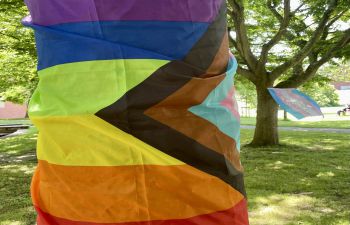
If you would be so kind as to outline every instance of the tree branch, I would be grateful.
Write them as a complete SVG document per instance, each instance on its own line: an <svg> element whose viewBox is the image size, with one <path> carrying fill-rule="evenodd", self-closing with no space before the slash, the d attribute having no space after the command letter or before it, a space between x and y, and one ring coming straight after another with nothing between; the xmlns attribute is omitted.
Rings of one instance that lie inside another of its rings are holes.
<svg viewBox="0 0 350 225"><path fill-rule="evenodd" d="M244 15L244 10L243 5L238 2L240 0L228 0L233 10L232 11L232 20L233 20L236 33L236 37L237 49L240 55L247 63L248 68L252 71L255 72L258 61L256 57L254 55L251 50L249 41L247 33L247 29L245 24Z"/></svg>
<svg viewBox="0 0 350 225"><path fill-rule="evenodd" d="M327 25L326 27L329 28L338 20L348 11L349 11L349 8L348 8L344 10L340 13L330 20L330 21Z"/></svg>
<svg viewBox="0 0 350 225"><path fill-rule="evenodd" d="M232 44L238 51L238 46L236 40L234 40L230 34L231 30L231 29L229 26L228 29L229 43ZM241 53L240 54L241 56Z"/></svg>
<svg viewBox="0 0 350 225"><path fill-rule="evenodd" d="M291 12L292 15L295 15L305 4L305 2L304 2L300 4L296 9Z"/></svg>
<svg viewBox="0 0 350 225"><path fill-rule="evenodd" d="M249 80L253 83L256 84L256 76L250 71L239 66L238 65L237 72L237 73L243 76Z"/></svg>
<svg viewBox="0 0 350 225"><path fill-rule="evenodd" d="M293 76L288 79L285 81L280 82L276 87L279 88L295 88L301 85L314 76L319 68L331 59L336 53L349 44L350 44L350 27L349 29L345 31L343 37L331 48L318 60L317 60L310 64L306 70L301 74L297 76Z"/></svg>
<svg viewBox="0 0 350 225"><path fill-rule="evenodd" d="M272 0L268 0L267 3L266 2L268 8L274 15L278 20L281 24L283 20L283 16L279 14L275 7L272 3Z"/></svg>
<svg viewBox="0 0 350 225"><path fill-rule="evenodd" d="M314 46L320 38L324 30L325 29L331 15L337 5L337 0L331 0L331 4L330 2L328 9L325 12L318 26L314 32L312 36L303 48L297 53L289 60L282 64L276 67L271 73L271 79L275 80L276 79L282 74L289 69L299 63L303 61L311 51Z"/></svg>
<svg viewBox="0 0 350 225"><path fill-rule="evenodd" d="M281 21L280 19L280 27L277 33L272 37L270 41L263 45L262 48L259 61L261 67L262 67L266 64L268 56L268 54L272 47L276 45L281 39L286 32L291 18L290 4L290 0L284 0L284 15L282 19ZM271 4L271 1L267 1L270 2Z"/></svg>

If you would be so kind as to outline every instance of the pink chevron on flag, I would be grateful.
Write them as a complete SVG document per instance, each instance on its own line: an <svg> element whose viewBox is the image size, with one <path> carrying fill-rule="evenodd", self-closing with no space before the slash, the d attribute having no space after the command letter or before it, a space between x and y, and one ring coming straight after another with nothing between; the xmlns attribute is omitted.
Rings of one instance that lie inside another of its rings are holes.
<svg viewBox="0 0 350 225"><path fill-rule="evenodd" d="M220 102L220 105L228 109L237 120L238 121L240 121L240 115L238 109L237 101L234 101L235 92L235 88L233 86L232 89L228 92L227 96L224 100Z"/></svg>

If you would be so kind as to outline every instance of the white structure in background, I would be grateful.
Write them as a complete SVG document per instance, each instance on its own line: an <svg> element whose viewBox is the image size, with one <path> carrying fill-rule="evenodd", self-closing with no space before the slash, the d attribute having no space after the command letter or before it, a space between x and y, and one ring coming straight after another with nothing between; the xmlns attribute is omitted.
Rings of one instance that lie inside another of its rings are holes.
<svg viewBox="0 0 350 225"><path fill-rule="evenodd" d="M350 82L335 82L333 84L339 97L339 104L344 106L350 104Z"/></svg>
<svg viewBox="0 0 350 225"><path fill-rule="evenodd" d="M9 102L5 102L0 100L0 119L14 119L25 118L26 114L27 108L25 104L22 105L16 104Z"/></svg>
<svg viewBox="0 0 350 225"><path fill-rule="evenodd" d="M243 117L255 117L256 115L256 108L251 108L245 99L243 99L237 92L236 99L240 116Z"/></svg>

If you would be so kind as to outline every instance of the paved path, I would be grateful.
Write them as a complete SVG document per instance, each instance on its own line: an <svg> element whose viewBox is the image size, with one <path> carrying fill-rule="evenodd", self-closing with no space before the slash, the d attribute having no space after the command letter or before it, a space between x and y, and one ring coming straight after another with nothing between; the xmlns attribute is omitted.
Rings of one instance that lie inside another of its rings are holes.
<svg viewBox="0 0 350 225"><path fill-rule="evenodd" d="M350 129L345 129L327 128L310 128L292 127L281 127L277 128L280 130L293 131L306 131L317 132L334 133L350 133ZM249 125L241 125L241 128L244 129L255 129L255 126Z"/></svg>
<svg viewBox="0 0 350 225"><path fill-rule="evenodd" d="M0 139L3 139L16 136L22 135L27 133L29 129L20 129L13 133L11 133L7 135L0 137Z"/></svg>

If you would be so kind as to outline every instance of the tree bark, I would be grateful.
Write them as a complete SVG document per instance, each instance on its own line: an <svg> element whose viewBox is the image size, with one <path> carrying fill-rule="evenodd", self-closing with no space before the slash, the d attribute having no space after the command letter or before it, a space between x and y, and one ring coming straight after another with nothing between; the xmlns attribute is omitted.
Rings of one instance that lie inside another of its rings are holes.
<svg viewBox="0 0 350 225"><path fill-rule="evenodd" d="M277 145L279 144L278 127L278 105L273 99L268 91L266 87L257 87L257 110L256 127L254 136L253 141L249 144L252 146L266 146Z"/></svg>
<svg viewBox="0 0 350 225"><path fill-rule="evenodd" d="M288 121L288 114L286 110L284 110L284 121Z"/></svg>

